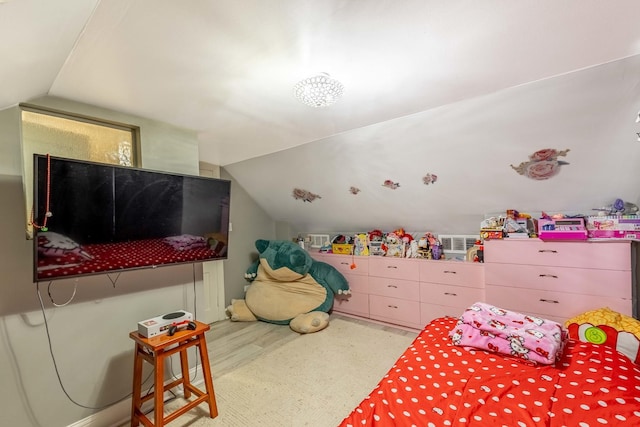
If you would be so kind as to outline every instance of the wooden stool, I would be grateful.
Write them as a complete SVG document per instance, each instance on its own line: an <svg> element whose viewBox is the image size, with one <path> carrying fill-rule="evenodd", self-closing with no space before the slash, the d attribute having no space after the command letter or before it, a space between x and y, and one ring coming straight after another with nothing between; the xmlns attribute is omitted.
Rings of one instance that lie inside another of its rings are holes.
<svg viewBox="0 0 640 427"><path fill-rule="evenodd" d="M140 423L152 427L161 427L202 403L208 402L210 417L215 418L218 414L210 368L205 336L205 332L210 329L209 325L195 320L196 330L178 330L173 336L163 335L150 338L145 338L135 330L128 335L135 341L135 348L131 421L131 427L137 427ZM190 384L187 349L195 345L199 350L205 386L205 392ZM164 406L164 392L173 388L182 384L185 399L189 399L192 392L198 397L165 417L163 412ZM180 360L182 377L164 386L164 362L166 358L180 351ZM141 395L143 359L154 367L154 391L144 396ZM154 397L154 424L141 410L141 404Z"/></svg>

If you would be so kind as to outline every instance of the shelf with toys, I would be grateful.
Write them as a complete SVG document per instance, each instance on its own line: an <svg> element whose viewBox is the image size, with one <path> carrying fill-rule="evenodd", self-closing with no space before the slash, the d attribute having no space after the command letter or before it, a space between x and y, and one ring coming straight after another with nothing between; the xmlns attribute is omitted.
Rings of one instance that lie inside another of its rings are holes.
<svg viewBox="0 0 640 427"><path fill-rule="evenodd" d="M330 238L327 234L321 246L311 246L310 251L314 249L318 252L341 255L368 256L438 260L474 261L474 257L468 255L471 249L477 250L480 242L479 235L437 235L431 232L419 233L407 233L402 227L390 232L375 229L368 232L359 232L352 235L337 234ZM312 235L311 239L315 240L317 235Z"/></svg>

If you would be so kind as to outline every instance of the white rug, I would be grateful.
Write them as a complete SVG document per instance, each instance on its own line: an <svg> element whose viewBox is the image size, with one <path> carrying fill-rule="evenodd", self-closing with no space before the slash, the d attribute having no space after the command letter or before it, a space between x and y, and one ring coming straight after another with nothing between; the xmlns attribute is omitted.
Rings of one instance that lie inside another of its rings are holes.
<svg viewBox="0 0 640 427"><path fill-rule="evenodd" d="M288 427L308 426L327 427L337 426L373 388L413 340L416 335L407 336L368 327L340 319L332 319L328 328L319 332L301 336L270 353L263 355L246 365L214 380L214 385L219 415L214 419L209 418L206 403L171 422L168 427L216 427L220 426L237 427ZM180 403L179 399L167 405L167 410Z"/></svg>

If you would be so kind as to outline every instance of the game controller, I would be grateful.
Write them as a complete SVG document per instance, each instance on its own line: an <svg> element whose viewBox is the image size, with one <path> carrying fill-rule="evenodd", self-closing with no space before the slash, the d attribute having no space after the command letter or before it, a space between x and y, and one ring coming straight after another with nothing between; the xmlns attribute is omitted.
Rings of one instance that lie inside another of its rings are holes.
<svg viewBox="0 0 640 427"><path fill-rule="evenodd" d="M168 336L173 336L179 329L183 329L185 328L189 330L195 330L197 326L195 322L187 320L186 320L179 322L175 322L169 327L168 332Z"/></svg>

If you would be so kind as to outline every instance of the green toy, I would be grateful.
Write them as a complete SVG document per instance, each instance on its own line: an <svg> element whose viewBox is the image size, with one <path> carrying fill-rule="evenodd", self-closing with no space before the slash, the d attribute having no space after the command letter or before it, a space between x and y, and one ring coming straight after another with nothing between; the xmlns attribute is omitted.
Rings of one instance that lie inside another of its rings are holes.
<svg viewBox="0 0 640 427"><path fill-rule="evenodd" d="M282 240L266 240L260 239L254 242L260 257L246 270L245 279L252 283L247 290L244 300L232 300L232 304L227 309L231 316L231 320L240 321L260 320L277 324L289 324L291 328L300 333L315 332L327 326L329 317L328 313L332 308L335 295L350 295L348 282L340 272L330 265L313 259L309 253L293 242Z"/></svg>

